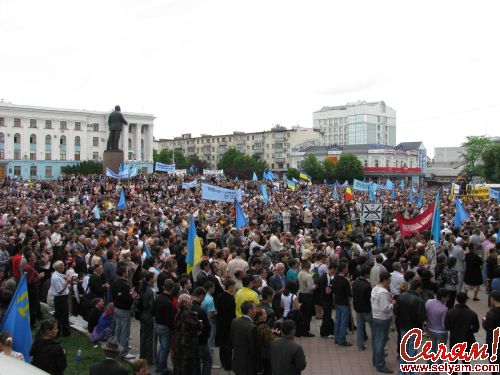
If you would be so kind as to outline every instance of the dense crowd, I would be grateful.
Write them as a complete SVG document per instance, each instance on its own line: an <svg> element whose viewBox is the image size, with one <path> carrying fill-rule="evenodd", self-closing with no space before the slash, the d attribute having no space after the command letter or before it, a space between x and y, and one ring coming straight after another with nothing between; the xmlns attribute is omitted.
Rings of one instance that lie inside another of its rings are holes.
<svg viewBox="0 0 500 375"><path fill-rule="evenodd" d="M474 334L483 326L488 344L493 342L493 329L500 326L500 248L497 237L500 220L499 202L491 200L467 200L463 204L470 217L454 229L455 204L443 192L440 206L442 235L438 244L431 240L429 231L402 238L394 213L410 218L418 214L433 203L438 189L425 186L422 206L409 203L410 188L397 190L394 198L389 191L378 190L377 201L383 204L382 221L360 223L360 202L370 201L367 193L354 191L354 200L346 201L339 187L337 199L329 186L299 182L294 192L283 183L266 182L270 202L265 203L259 181L230 181L220 177L207 178L206 183L243 191L241 206L249 224L237 230L234 204L203 200L199 186L184 190L181 183L204 177L152 174L119 181L100 177L65 176L55 181L4 180L0 188L0 312L3 316L24 272L27 278L31 325L39 327L31 350L32 364L52 374L63 374L66 366L66 354L57 337L70 335L69 314L80 315L87 321L90 341L102 343L107 359L91 368L91 374L128 373L113 358L135 359L129 352L131 319L140 321L140 358L134 364L134 372L143 375L151 363L159 374L210 374L214 364L214 348L218 346L221 366L238 374L300 374L306 367L305 353L293 337L312 337L311 320L321 319L320 335L342 347L353 346L362 352L371 338L372 364L378 371L390 373L385 358L389 331L394 323L399 339L412 328L424 328L435 346L440 343L475 342ZM192 216L204 251L200 262L191 271L186 263L188 231ZM490 312L481 318L467 305L468 293L477 301L480 286L488 288ZM12 348L12 332L3 332L0 337L1 353L23 359ZM42 321L41 301L54 306L54 320ZM122 188L126 194L126 208L116 208ZM347 331L356 331L356 343L347 341Z"/></svg>

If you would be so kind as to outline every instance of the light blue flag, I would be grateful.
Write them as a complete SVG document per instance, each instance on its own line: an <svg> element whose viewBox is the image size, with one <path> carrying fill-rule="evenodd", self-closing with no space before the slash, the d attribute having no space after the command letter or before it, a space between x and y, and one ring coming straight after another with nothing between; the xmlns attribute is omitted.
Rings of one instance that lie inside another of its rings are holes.
<svg viewBox="0 0 500 375"><path fill-rule="evenodd" d="M253 181L258 181L258 178L255 172L253 172Z"/></svg>
<svg viewBox="0 0 500 375"><path fill-rule="evenodd" d="M497 233L497 237L496 242L499 243L500 241L500 227Z"/></svg>
<svg viewBox="0 0 500 375"><path fill-rule="evenodd" d="M391 191L391 199L395 199L396 198L395 193L395 188L393 187Z"/></svg>
<svg viewBox="0 0 500 375"><path fill-rule="evenodd" d="M394 184L393 183L389 178L386 183L386 189L391 190L394 188Z"/></svg>
<svg viewBox="0 0 500 375"><path fill-rule="evenodd" d="M266 187L265 185L261 183L260 186L262 193L264 201L264 204L267 205L269 200L269 199Z"/></svg>
<svg viewBox="0 0 500 375"><path fill-rule="evenodd" d="M95 206L92 211L94 214L96 219L101 219L100 212L98 205L95 205Z"/></svg>
<svg viewBox="0 0 500 375"><path fill-rule="evenodd" d="M26 362L30 363L30 351L32 344L32 336L30 322L30 316L28 292L27 287L26 274L23 273L21 280L10 303L0 328L0 332L9 332L12 337L14 351L22 353Z"/></svg>
<svg viewBox="0 0 500 375"><path fill-rule="evenodd" d="M337 189L337 183L335 183L332 191L332 197L337 200L339 200L339 197Z"/></svg>
<svg viewBox="0 0 500 375"><path fill-rule="evenodd" d="M349 186L348 180L346 180L341 186L341 187L345 188Z"/></svg>
<svg viewBox="0 0 500 375"><path fill-rule="evenodd" d="M122 188L121 191L120 196L117 207L118 209L123 210L125 208L126 204L126 198L124 188Z"/></svg>
<svg viewBox="0 0 500 375"><path fill-rule="evenodd" d="M455 208L456 210L454 220L454 227L456 228L460 227L461 223L466 220L469 217L463 206L463 205L460 199L456 198L455 201Z"/></svg>
<svg viewBox="0 0 500 375"><path fill-rule="evenodd" d="M414 187L412 183L411 190L412 193L417 193L417 191Z"/></svg>
<svg viewBox="0 0 500 375"><path fill-rule="evenodd" d="M268 174L268 179L272 181L275 178L273 173L271 172L273 171L269 171Z"/></svg>
<svg viewBox="0 0 500 375"><path fill-rule="evenodd" d="M440 240L441 228L440 207L440 192L438 192L436 197L434 210L431 231L434 242L435 241L437 247L439 244Z"/></svg>
<svg viewBox="0 0 500 375"><path fill-rule="evenodd" d="M405 185L404 180L402 180L399 186L403 191L405 189Z"/></svg>
<svg viewBox="0 0 500 375"><path fill-rule="evenodd" d="M410 191L409 198L408 196L408 201L411 203L413 203L415 199L414 198L413 191Z"/></svg>
<svg viewBox="0 0 500 375"><path fill-rule="evenodd" d="M148 258L152 257L151 251L150 250L145 241L143 244L143 252L145 253L145 257Z"/></svg>
<svg viewBox="0 0 500 375"><path fill-rule="evenodd" d="M376 245L377 249L381 249L382 247L381 239L380 237L380 233L378 230L376 233Z"/></svg>
<svg viewBox="0 0 500 375"><path fill-rule="evenodd" d="M419 207L423 205L423 190L420 190L417 200L416 205L416 207Z"/></svg>
<svg viewBox="0 0 500 375"><path fill-rule="evenodd" d="M236 228L239 229L246 226L247 222L247 221L244 214L238 201L235 201L236 207Z"/></svg>
<svg viewBox="0 0 500 375"><path fill-rule="evenodd" d="M297 179L293 177L291 181L294 183L297 183L299 181Z"/></svg>
<svg viewBox="0 0 500 375"><path fill-rule="evenodd" d="M309 198L306 198L305 204L308 209L310 206L310 202Z"/></svg>
<svg viewBox="0 0 500 375"><path fill-rule="evenodd" d="M370 201L374 202L376 200L375 189L374 183L372 183L371 185L370 183L369 190L369 195Z"/></svg>

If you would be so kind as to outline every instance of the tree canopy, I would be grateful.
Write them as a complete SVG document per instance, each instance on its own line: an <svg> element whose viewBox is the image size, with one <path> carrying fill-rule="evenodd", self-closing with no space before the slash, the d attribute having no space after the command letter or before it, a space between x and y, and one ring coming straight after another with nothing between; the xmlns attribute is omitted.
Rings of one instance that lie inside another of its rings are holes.
<svg viewBox="0 0 500 375"><path fill-rule="evenodd" d="M467 136L466 141L461 145L465 148L465 152L461 154L465 162L464 170L468 175L473 176L482 176L483 174L481 163L482 157L487 148L491 145L491 141L488 137L483 135L484 136Z"/></svg>
<svg viewBox="0 0 500 375"><path fill-rule="evenodd" d="M500 182L500 145L499 143L491 145L485 150L482 155L483 166L482 168L483 172L483 176L488 182L492 182L496 183Z"/></svg>
<svg viewBox="0 0 500 375"><path fill-rule="evenodd" d="M250 156L245 154L240 151L230 147L220 158L216 168L224 170L224 174L232 178L237 177L241 179L251 179L254 171L258 175L262 175L263 172L268 169L266 162L255 155Z"/></svg>
<svg viewBox="0 0 500 375"><path fill-rule="evenodd" d="M301 168L308 174L309 174L314 182L323 182L324 179L331 183L336 180L343 181L348 180L351 182L355 179L363 179L363 167L360 161L354 154L348 153L343 153L337 162L335 163L328 159L324 159L321 163L313 154L308 156L301 162Z"/></svg>
<svg viewBox="0 0 500 375"><path fill-rule="evenodd" d="M361 162L354 154L350 153L343 153L335 165L335 178L340 181L348 180L351 183L355 179L363 179L364 174L363 171L363 166Z"/></svg>
<svg viewBox="0 0 500 375"><path fill-rule="evenodd" d="M99 174L103 174L103 166L102 162L98 161L89 160L85 160L71 166L65 166L61 168L61 172L65 174L75 174L82 175Z"/></svg>

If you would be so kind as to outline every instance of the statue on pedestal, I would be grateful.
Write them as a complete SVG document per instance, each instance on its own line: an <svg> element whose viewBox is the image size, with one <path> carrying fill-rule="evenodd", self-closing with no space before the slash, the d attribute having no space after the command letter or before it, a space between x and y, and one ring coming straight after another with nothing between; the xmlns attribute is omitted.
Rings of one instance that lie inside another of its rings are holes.
<svg viewBox="0 0 500 375"><path fill-rule="evenodd" d="M109 128L109 135L107 143L107 150L110 151L120 150L119 147L119 142L122 130L123 130L123 125L128 125L128 123L121 112L121 109L119 105L115 105L115 109L109 116L108 122Z"/></svg>

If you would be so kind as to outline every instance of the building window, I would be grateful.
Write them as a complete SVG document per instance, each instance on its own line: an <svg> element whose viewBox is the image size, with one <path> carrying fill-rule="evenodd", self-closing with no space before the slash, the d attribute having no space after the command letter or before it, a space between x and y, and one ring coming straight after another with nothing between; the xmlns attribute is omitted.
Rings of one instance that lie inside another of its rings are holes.
<svg viewBox="0 0 500 375"><path fill-rule="evenodd" d="M379 167L379 162L377 158L375 161L375 167Z"/></svg>
<svg viewBox="0 0 500 375"><path fill-rule="evenodd" d="M60 160L66 160L66 153L61 153L60 156Z"/></svg>
<svg viewBox="0 0 500 375"><path fill-rule="evenodd" d="M80 146L81 143L80 138L81 137L77 136L75 138L75 146Z"/></svg>
<svg viewBox="0 0 500 375"><path fill-rule="evenodd" d="M80 152L75 152L74 156L74 160L77 161L81 160L80 159Z"/></svg>
<svg viewBox="0 0 500 375"><path fill-rule="evenodd" d="M37 120L35 119L30 119L30 128L37 128Z"/></svg>
<svg viewBox="0 0 500 375"><path fill-rule="evenodd" d="M92 126L94 132L99 132L99 124L97 123L93 123Z"/></svg>
<svg viewBox="0 0 500 375"><path fill-rule="evenodd" d="M45 160L51 160L51 154L50 152L46 152L45 155Z"/></svg>
<svg viewBox="0 0 500 375"><path fill-rule="evenodd" d="M284 164L282 163L278 163L278 169L283 169L284 168Z"/></svg>
<svg viewBox="0 0 500 375"><path fill-rule="evenodd" d="M94 161L98 161L99 159L99 153L97 152L93 152L92 157L92 158Z"/></svg>
<svg viewBox="0 0 500 375"><path fill-rule="evenodd" d="M14 144L20 144L21 142L21 137L19 133L15 133L17 134L14 134Z"/></svg>
<svg viewBox="0 0 500 375"><path fill-rule="evenodd" d="M30 152L30 160L36 160L36 152Z"/></svg>
<svg viewBox="0 0 500 375"><path fill-rule="evenodd" d="M21 118L14 118L14 127L21 127Z"/></svg>
<svg viewBox="0 0 500 375"><path fill-rule="evenodd" d="M14 166L14 175L17 176L21 176L21 166Z"/></svg>
<svg viewBox="0 0 500 375"><path fill-rule="evenodd" d="M37 175L37 167L35 166L31 166L30 169L30 177L35 178Z"/></svg>
<svg viewBox="0 0 500 375"><path fill-rule="evenodd" d="M75 122L74 130L76 131L80 131L81 129L81 122Z"/></svg>
<svg viewBox="0 0 500 375"><path fill-rule="evenodd" d="M274 169L274 164L275 163L271 164L271 168Z"/></svg>
<svg viewBox="0 0 500 375"><path fill-rule="evenodd" d="M14 150L14 159L16 160L20 160L21 158L21 151L19 150Z"/></svg>
<svg viewBox="0 0 500 375"><path fill-rule="evenodd" d="M67 130L67 121L60 121L60 129L63 130Z"/></svg>
<svg viewBox="0 0 500 375"><path fill-rule="evenodd" d="M364 160L364 166L365 168L368 167L368 161L366 160Z"/></svg>
<svg viewBox="0 0 500 375"><path fill-rule="evenodd" d="M132 140L130 137L128 140L128 148L131 149L132 147Z"/></svg>
<svg viewBox="0 0 500 375"><path fill-rule="evenodd" d="M60 145L62 145L66 146L66 136L62 135L60 138Z"/></svg>
<svg viewBox="0 0 500 375"><path fill-rule="evenodd" d="M97 137L93 137L93 145L94 147L98 147L99 145L99 138Z"/></svg>
<svg viewBox="0 0 500 375"><path fill-rule="evenodd" d="M386 160L386 167L389 167L390 165L390 164L389 160Z"/></svg>
<svg viewBox="0 0 500 375"><path fill-rule="evenodd" d="M45 120L45 129L52 129L52 121L50 120Z"/></svg>
<svg viewBox="0 0 500 375"><path fill-rule="evenodd" d="M33 145L37 143L37 139L35 134L31 134L30 137L30 144L34 144Z"/></svg>
<svg viewBox="0 0 500 375"><path fill-rule="evenodd" d="M410 168L413 168L413 162L411 159L410 164Z"/></svg>
<svg viewBox="0 0 500 375"><path fill-rule="evenodd" d="M144 134L145 132L145 126L141 126L141 134Z"/></svg>
<svg viewBox="0 0 500 375"><path fill-rule="evenodd" d="M4 117L0 117L0 126L5 126L5 118Z"/></svg>
<svg viewBox="0 0 500 375"><path fill-rule="evenodd" d="M51 135L46 135L45 140L45 145L50 145L52 144L52 140Z"/></svg>
<svg viewBox="0 0 500 375"><path fill-rule="evenodd" d="M395 164L396 169L397 168L399 163L398 162L396 159Z"/></svg>
<svg viewBox="0 0 500 375"><path fill-rule="evenodd" d="M5 143L5 136L3 132L0 132L0 143Z"/></svg>
<svg viewBox="0 0 500 375"><path fill-rule="evenodd" d="M52 166L46 166L45 169L45 177L52 177Z"/></svg>

